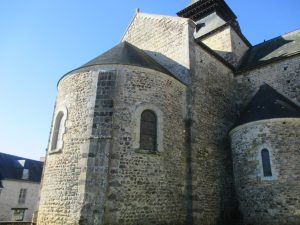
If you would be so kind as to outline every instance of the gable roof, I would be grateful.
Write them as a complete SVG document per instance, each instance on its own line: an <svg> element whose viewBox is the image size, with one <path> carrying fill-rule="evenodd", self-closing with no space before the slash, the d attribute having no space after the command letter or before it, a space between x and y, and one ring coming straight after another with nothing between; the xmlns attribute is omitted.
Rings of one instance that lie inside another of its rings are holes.
<svg viewBox="0 0 300 225"><path fill-rule="evenodd" d="M177 79L173 74L172 74L165 68L156 61L142 50L131 44L125 41L124 41L97 57L85 64L74 70L73 71L84 68L97 65L107 65L111 64L128 65L142 67L155 70L169 75Z"/></svg>
<svg viewBox="0 0 300 225"><path fill-rule="evenodd" d="M239 125L255 121L267 119L278 118L300 118L300 107L290 100L278 92L270 86L266 84L262 85L241 114L238 120L236 125Z"/></svg>
<svg viewBox="0 0 300 225"><path fill-rule="evenodd" d="M42 171L43 167L43 162L38 161L25 158L11 155L3 153L0 153L0 180L10 179L17 180L23 180L35 182L40 182L41 180ZM23 172L24 168L29 170L29 175L28 179L22 179Z"/></svg>
<svg viewBox="0 0 300 225"><path fill-rule="evenodd" d="M266 64L274 61L281 60L300 53L300 29L295 31L264 42L254 46L248 50L238 70L242 70L241 71L253 68L257 66Z"/></svg>

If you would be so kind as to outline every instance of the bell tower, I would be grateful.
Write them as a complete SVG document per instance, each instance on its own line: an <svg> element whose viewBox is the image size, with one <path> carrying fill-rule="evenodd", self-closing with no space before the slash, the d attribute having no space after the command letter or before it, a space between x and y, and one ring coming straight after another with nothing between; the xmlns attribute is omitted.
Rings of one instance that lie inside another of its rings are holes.
<svg viewBox="0 0 300 225"><path fill-rule="evenodd" d="M196 26L194 34L194 38L199 41L205 44L213 50L231 64L236 67L239 63L244 53L248 50L251 45L242 33L238 22L237 17L231 9L224 0L192 0L187 7L177 13L178 16L186 18L189 18L195 22Z"/></svg>
<svg viewBox="0 0 300 225"><path fill-rule="evenodd" d="M192 0L187 7L177 13L178 16L192 19L196 24L205 23L210 18L206 18L213 15L215 16L213 16L214 22L220 21L218 22L220 23L214 23L215 27L222 24L227 23L231 23L237 29L239 29L239 26L237 20L236 22L237 17L224 0ZM204 33L203 30L200 35ZM220 22L222 21L223 23Z"/></svg>

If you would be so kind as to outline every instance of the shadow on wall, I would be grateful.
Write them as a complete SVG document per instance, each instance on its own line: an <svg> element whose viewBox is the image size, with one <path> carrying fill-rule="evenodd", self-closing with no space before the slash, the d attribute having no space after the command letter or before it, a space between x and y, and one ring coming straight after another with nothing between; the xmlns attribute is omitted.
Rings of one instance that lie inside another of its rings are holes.
<svg viewBox="0 0 300 225"><path fill-rule="evenodd" d="M160 53L152 51L144 50L145 52L155 60L169 71L181 81L185 84L189 84L190 82L190 72L189 68L186 67L171 59Z"/></svg>
<svg viewBox="0 0 300 225"><path fill-rule="evenodd" d="M225 225L241 225L243 220L243 216L241 212L237 206L235 207L227 208L222 211L222 215L221 216L222 220L223 221L218 224Z"/></svg>
<svg viewBox="0 0 300 225"><path fill-rule="evenodd" d="M237 57L232 53L234 52L223 51L217 50L213 50L212 48L212 50L224 59L229 63L232 65L234 65L236 60L235 58Z"/></svg>

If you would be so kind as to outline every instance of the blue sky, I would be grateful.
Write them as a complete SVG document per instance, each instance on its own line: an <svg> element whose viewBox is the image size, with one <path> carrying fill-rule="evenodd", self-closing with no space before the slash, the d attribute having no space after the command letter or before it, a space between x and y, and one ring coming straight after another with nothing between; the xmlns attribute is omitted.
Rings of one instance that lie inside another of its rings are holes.
<svg viewBox="0 0 300 225"><path fill-rule="evenodd" d="M56 85L59 78L67 72L81 65L117 44L131 20L137 7L143 12L168 15L173 15L188 4L190 0L120 0L116 1L106 0L21 0L1 0L0 5L0 101L1 105L0 112L0 152L36 159L44 155L48 140L56 93ZM296 29L300 28L300 18L299 14L300 0L251 0L246 1L236 0L228 0L226 1L236 14L243 32L253 45Z"/></svg>

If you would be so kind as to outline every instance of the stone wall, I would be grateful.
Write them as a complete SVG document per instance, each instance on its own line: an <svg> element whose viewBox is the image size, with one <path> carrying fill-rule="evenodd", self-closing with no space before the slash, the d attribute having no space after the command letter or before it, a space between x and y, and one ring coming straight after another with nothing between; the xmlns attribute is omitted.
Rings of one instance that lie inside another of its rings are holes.
<svg viewBox="0 0 300 225"><path fill-rule="evenodd" d="M232 65L236 67L245 53L248 49L248 47L245 43L233 29L228 25L221 29L202 39L201 40L202 42L213 50L219 55Z"/></svg>
<svg viewBox="0 0 300 225"><path fill-rule="evenodd" d="M117 72L113 67L93 67L93 73L97 78L96 99L94 105L94 109L92 123L92 135L82 148L82 171L84 171L80 179L81 184L84 185L84 203L81 212L80 224L85 224L94 225L102 224L104 215L106 196L108 185L108 171L110 154L112 146L113 134L113 121L115 109L114 110L115 98L115 92Z"/></svg>
<svg viewBox="0 0 300 225"><path fill-rule="evenodd" d="M13 208L26 208L24 219L24 221L28 222L32 221L33 215L37 208L39 193L40 187L39 183L30 182L26 181L10 180L2 180L3 188L0 195L0 221L12 221L13 215ZM24 204L18 204L20 189L27 189L26 196Z"/></svg>
<svg viewBox="0 0 300 225"><path fill-rule="evenodd" d="M231 34L232 52L233 56L232 54L233 65L236 67L237 67L243 58L243 57L249 48L249 47L245 42L237 33L234 29L231 28L230 32Z"/></svg>
<svg viewBox="0 0 300 225"><path fill-rule="evenodd" d="M41 195L38 218L38 224L56 225L59 224L77 224L80 218L80 213L84 199L85 183L81 181L85 175L85 171L82 169L85 162L82 156L82 149L91 136L92 123L96 94L97 76L94 76L92 72L87 71L70 74L62 79L58 85L58 93L56 101L55 111L54 116L60 110L65 107L67 110L67 117L65 125L65 132L63 136L63 147L62 151L54 153L49 150L47 156L45 169L43 179L43 185L41 191Z"/></svg>
<svg viewBox="0 0 300 225"><path fill-rule="evenodd" d="M235 224L239 222L239 216L233 182L232 163L228 133L236 119L237 112L236 101L242 105L247 103L262 83L266 82L278 90L299 102L299 57L240 73L234 78L233 73L229 68L197 44L193 38L194 27L188 19L137 13L122 39L142 49L173 73L182 83L168 75L150 69L121 65L97 66L73 72L62 79L59 83L54 116L63 108L67 108L67 116L63 138L63 150L56 152L48 152L38 217L38 225L74 224L135 225L172 225L194 224L198 225ZM235 66L247 48L238 35L228 26L212 37L208 37L204 42ZM140 117L143 110L153 110L157 116L158 124L157 151L150 152L139 147ZM269 131L264 133L266 127L257 130L253 134L258 134L257 139L266 137L275 142L275 135L284 137L279 141L294 140L299 136L293 124L288 122L278 125L268 124ZM293 183L295 190L291 190L291 195L286 194L286 202L281 199L273 204L279 204L282 210L288 204L293 204L294 216L284 220L297 221L299 199L295 196L300 188ZM254 183L255 194L261 190L267 194L272 192L270 185L258 186ZM256 143L250 141L241 147L238 136L234 138L234 149L241 149ZM240 202L248 201L243 195L244 185L237 184ZM278 212L274 205L268 205L270 216ZM257 206L258 214L265 215L263 210ZM241 206L245 216L247 204ZM254 218L254 212L250 210L249 218ZM298 141L290 150L296 152L294 147L299 145ZM292 132L279 133L290 129ZM278 189L286 191L276 184ZM190 84L187 88L183 83ZM276 149L281 143L276 143Z"/></svg>
<svg viewBox="0 0 300 225"><path fill-rule="evenodd" d="M229 142L227 134L235 120L236 111L235 102L235 83L232 71L211 55L195 43L191 49L191 59L193 59L191 65L192 83L189 102L191 106L191 140L192 182L193 216L195 224L202 224L209 225L222 223L223 224L235 224L230 215L235 213L235 207L231 159Z"/></svg>
<svg viewBox="0 0 300 225"><path fill-rule="evenodd" d="M152 224L184 224L186 220L186 165L185 144L186 86L170 76L153 70L127 66L98 66L69 74L59 82L55 112L66 106L68 112L63 139L63 149L59 152L48 152L38 217L38 224ZM140 128L138 124L143 109L153 110L157 115L159 124L158 137L159 148L157 152L150 152L137 147Z"/></svg>
<svg viewBox="0 0 300 225"><path fill-rule="evenodd" d="M281 93L287 96L296 102L300 103L300 66L299 62L300 58L299 56L295 56L285 60L263 66L253 70L246 71L241 73L236 77L238 84L238 92L240 96L240 103L242 107L246 105L256 92L262 84L266 83L273 87Z"/></svg>
<svg viewBox="0 0 300 225"><path fill-rule="evenodd" d="M300 159L299 149L300 143L300 119L288 119L276 119L259 121L246 124L238 127L231 131L231 141L233 162L234 166L235 184L241 209L243 213L245 224L266 225L296 225L300 224L300 164L298 163ZM264 177L262 169L261 154L262 149L268 149L270 154L272 173L272 177Z"/></svg>
<svg viewBox="0 0 300 225"><path fill-rule="evenodd" d="M0 225L35 225L35 223L27 222L0 222Z"/></svg>
<svg viewBox="0 0 300 225"><path fill-rule="evenodd" d="M128 224L132 225L151 224L184 224L186 219L186 203L185 199L186 167L185 142L185 110L186 86L168 75L152 70L127 66L114 67L117 69L116 90L114 101L113 132L112 146L109 153L108 180L107 199L105 205L105 215L102 224ZM139 123L141 112L147 109L153 110L158 118L158 131L160 145L157 152L153 152L139 148L138 141L140 128Z"/></svg>
<svg viewBox="0 0 300 225"><path fill-rule="evenodd" d="M231 28L228 26L225 27L217 32L210 35L201 39L202 42L209 47L228 62L233 63L232 58L232 50L231 35L231 31L230 33Z"/></svg>
<svg viewBox="0 0 300 225"><path fill-rule="evenodd" d="M188 71L190 63L188 48L189 38L189 24L193 22L188 19L176 17L155 15L142 13L138 13L131 23L121 41L126 41L144 50L152 57L165 67L180 79L186 83L189 83L189 71Z"/></svg>

